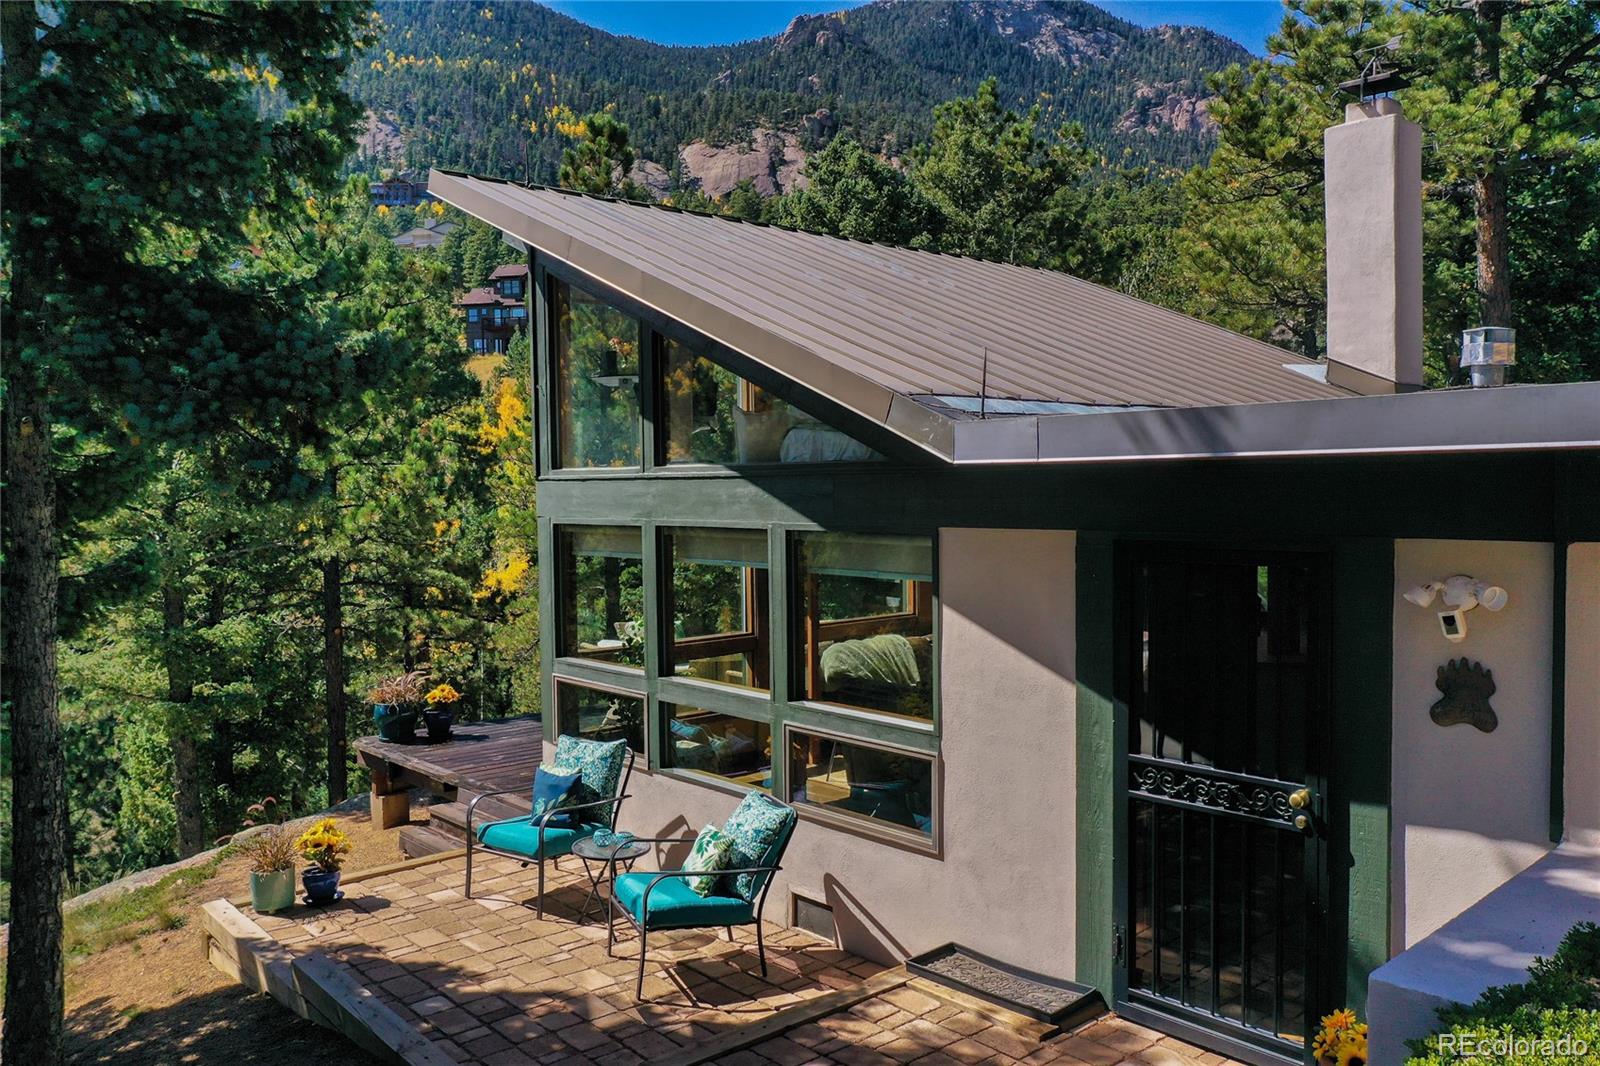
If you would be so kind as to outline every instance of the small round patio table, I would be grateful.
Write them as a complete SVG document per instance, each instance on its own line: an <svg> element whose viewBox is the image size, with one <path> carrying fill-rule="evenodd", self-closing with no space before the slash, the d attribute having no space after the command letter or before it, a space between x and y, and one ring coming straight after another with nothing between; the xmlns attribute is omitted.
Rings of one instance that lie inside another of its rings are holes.
<svg viewBox="0 0 1600 1066"><path fill-rule="evenodd" d="M603 907L607 905L610 891L620 863L624 872L629 871L636 861L651 850L648 842L630 839L614 843L598 844L593 837L585 837L573 842L571 853L583 861L585 871L591 882L591 890L580 912L579 923L586 921L590 906L597 902ZM607 886L607 897L601 897L601 885Z"/></svg>

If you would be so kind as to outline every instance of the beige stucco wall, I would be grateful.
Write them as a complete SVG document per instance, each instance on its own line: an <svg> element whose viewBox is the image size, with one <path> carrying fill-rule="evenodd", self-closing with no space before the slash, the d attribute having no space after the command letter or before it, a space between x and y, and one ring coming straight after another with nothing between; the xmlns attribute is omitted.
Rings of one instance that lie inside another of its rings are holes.
<svg viewBox="0 0 1600 1066"><path fill-rule="evenodd" d="M942 853L934 855L909 851L802 819L766 908L770 920L788 921L791 890L832 905L844 947L877 959L896 960L952 941L1051 976L1073 977L1075 943L1075 536L1072 532L947 529L940 532L942 779ZM622 823L634 833L686 833L724 819L738 800L725 792L660 773L634 776Z"/></svg>
<svg viewBox="0 0 1600 1066"><path fill-rule="evenodd" d="M1565 729L1564 807L1567 839L1600 847L1600 543L1591 542L1569 545L1567 561L1566 643L1564 699Z"/></svg>
<svg viewBox="0 0 1600 1066"><path fill-rule="evenodd" d="M1391 945L1396 952L1415 943L1541 857L1548 849L1553 593L1553 548L1551 544L1430 540L1396 541L1393 673L1393 763ZM1497 730L1486 734L1467 724L1441 727L1432 723L1427 710L1440 695L1434 684L1439 664L1463 656L1492 670L1498 692L1490 699L1500 721ZM1469 613L1467 640L1450 644L1441 635L1436 616L1443 602L1422 609L1400 598L1406 589L1457 573L1466 573L1508 589L1509 604L1497 614L1478 607Z"/></svg>

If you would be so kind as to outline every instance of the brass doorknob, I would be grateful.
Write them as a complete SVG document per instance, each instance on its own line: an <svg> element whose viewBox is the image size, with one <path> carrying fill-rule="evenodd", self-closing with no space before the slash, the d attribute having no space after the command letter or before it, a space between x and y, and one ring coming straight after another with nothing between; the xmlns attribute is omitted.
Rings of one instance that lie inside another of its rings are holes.
<svg viewBox="0 0 1600 1066"><path fill-rule="evenodd" d="M1309 807L1311 800L1311 793L1308 789L1302 788L1290 794L1288 801L1291 808L1298 810L1303 810Z"/></svg>
<svg viewBox="0 0 1600 1066"><path fill-rule="evenodd" d="M1302 831L1307 830L1310 825L1310 820L1308 816L1304 814L1298 814L1295 818L1293 823L1296 829Z"/></svg>

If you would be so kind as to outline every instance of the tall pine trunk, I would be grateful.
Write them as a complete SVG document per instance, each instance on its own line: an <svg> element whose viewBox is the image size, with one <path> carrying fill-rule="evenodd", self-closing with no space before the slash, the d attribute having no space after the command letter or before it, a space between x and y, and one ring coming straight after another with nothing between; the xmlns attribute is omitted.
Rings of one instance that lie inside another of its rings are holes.
<svg viewBox="0 0 1600 1066"><path fill-rule="evenodd" d="M345 800L348 790L344 639L342 611L342 560L335 556L324 561L322 569L322 620L325 650L324 677L327 726L328 800L331 805Z"/></svg>
<svg viewBox="0 0 1600 1066"><path fill-rule="evenodd" d="M1475 217L1476 287L1479 298L1480 326L1511 326L1511 282L1509 262L1507 183L1504 164L1492 155L1473 185ZM1480 0L1476 14L1482 23L1477 51L1477 73L1481 81L1498 81L1500 77L1500 33L1506 6L1501 0Z"/></svg>
<svg viewBox="0 0 1600 1066"><path fill-rule="evenodd" d="M188 857L202 850L206 843L203 810L199 745L194 736L193 723L180 713L168 716L169 744L173 761L174 803L176 816L177 848L180 857ZM187 604L181 576L175 572L174 560L169 560L162 587L163 607L163 655L167 681L167 701L175 707L185 707L193 700L193 678L189 650L186 646Z"/></svg>
<svg viewBox="0 0 1600 1066"><path fill-rule="evenodd" d="M56 485L44 386L26 366L8 374L3 416L5 560L5 696L10 705L12 748L12 884L3 1035L0 1039L0 1060L13 1063L56 1063L61 1061L64 996L62 901L67 863L68 819L56 670L57 644L58 549L55 505ZM6 36L8 59L14 54L9 18Z"/></svg>

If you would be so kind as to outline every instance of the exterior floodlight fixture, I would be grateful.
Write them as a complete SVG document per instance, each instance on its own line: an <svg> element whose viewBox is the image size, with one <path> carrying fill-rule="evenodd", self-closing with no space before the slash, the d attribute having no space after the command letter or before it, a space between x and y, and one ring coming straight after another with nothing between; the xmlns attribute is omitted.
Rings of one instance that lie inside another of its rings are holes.
<svg viewBox="0 0 1600 1066"><path fill-rule="evenodd" d="M1494 613L1506 607L1509 593L1502 587L1488 584L1468 575L1458 574L1418 586L1404 593L1404 599L1420 607L1429 607L1441 596L1446 609L1437 614L1443 636L1450 642L1458 643L1464 640L1467 634L1466 613L1475 607L1481 606Z"/></svg>

